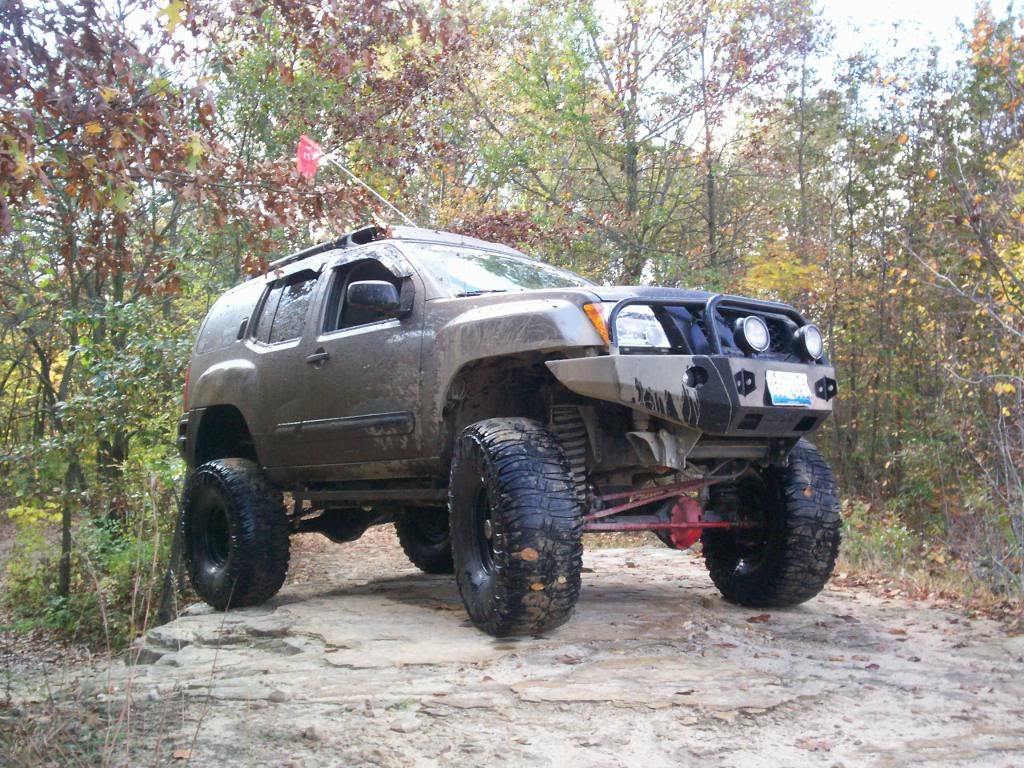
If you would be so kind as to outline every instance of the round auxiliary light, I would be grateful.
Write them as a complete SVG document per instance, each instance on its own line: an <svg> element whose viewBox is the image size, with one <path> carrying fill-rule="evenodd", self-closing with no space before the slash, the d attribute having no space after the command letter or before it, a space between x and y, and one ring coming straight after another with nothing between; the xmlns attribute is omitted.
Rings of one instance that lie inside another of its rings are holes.
<svg viewBox="0 0 1024 768"><path fill-rule="evenodd" d="M795 334L798 344L805 355L814 360L818 360L822 357L823 351L823 337L819 328L811 323L798 329Z"/></svg>
<svg viewBox="0 0 1024 768"><path fill-rule="evenodd" d="M752 315L735 320L733 333L736 343L745 351L749 353L760 353L768 349L770 344L770 334L766 323L759 317Z"/></svg>

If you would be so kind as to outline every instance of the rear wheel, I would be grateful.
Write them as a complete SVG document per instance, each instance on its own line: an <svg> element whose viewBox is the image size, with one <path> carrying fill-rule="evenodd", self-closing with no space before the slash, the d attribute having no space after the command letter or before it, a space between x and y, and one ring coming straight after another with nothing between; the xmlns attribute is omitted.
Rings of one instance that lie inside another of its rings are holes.
<svg viewBox="0 0 1024 768"><path fill-rule="evenodd" d="M399 514L395 521L395 527L398 538L403 550L411 562L424 572L432 574L452 574L454 570L449 529L448 509L443 508L426 508L408 509Z"/></svg>
<svg viewBox="0 0 1024 768"><path fill-rule="evenodd" d="M781 607L795 605L811 599L823 589L834 568L840 542L841 517L837 486L832 471L813 445L801 440L790 454L788 465L783 468L770 468L757 475L748 476L734 486L718 490L718 496L740 519L758 522L757 528L732 530L706 530L702 537L704 558L712 580L726 599L744 605L760 607Z"/></svg>
<svg viewBox="0 0 1024 768"><path fill-rule="evenodd" d="M579 595L582 564L582 511L575 492L572 472L557 439L538 422L521 418L488 419L466 427L456 442L450 480L451 541L458 587L471 621L480 629L494 636L542 633L564 623L570 616Z"/></svg>
<svg viewBox="0 0 1024 768"><path fill-rule="evenodd" d="M220 459L200 465L189 478L183 498L184 538L188 573L194 589L203 600L218 609L258 604L275 595L284 582L289 562L289 544L288 525L281 494L270 486L257 463L244 459Z"/></svg>

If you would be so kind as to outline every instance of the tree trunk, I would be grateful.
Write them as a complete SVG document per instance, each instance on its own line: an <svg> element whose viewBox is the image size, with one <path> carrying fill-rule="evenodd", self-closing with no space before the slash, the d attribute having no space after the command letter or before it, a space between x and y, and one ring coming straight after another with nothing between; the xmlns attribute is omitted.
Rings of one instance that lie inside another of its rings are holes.
<svg viewBox="0 0 1024 768"><path fill-rule="evenodd" d="M717 263L718 259L717 224L717 196L716 179L713 167L709 159L706 164L706 209L708 252L708 266L714 267Z"/></svg>
<svg viewBox="0 0 1024 768"><path fill-rule="evenodd" d="M64 479L64 496L61 507L61 556L59 561L58 580L58 596L67 597L70 592L71 570L72 534L71 527L75 494L81 487L82 473L77 457L70 456Z"/></svg>

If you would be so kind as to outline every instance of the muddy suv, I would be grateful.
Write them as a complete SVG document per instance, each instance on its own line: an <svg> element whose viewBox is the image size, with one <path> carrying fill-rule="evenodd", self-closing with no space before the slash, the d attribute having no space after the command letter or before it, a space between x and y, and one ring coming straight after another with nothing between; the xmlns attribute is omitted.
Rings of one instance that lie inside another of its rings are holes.
<svg viewBox="0 0 1024 768"><path fill-rule="evenodd" d="M712 580L727 600L750 606L793 606L819 593L833 569L841 535L835 478L816 448L804 440L829 417L837 386L819 330L788 305L679 289L602 286L494 243L426 229L368 227L273 263L265 275L230 290L215 303L202 325L191 360L177 442L189 468L182 511L188 571L196 593L216 608L256 604L275 595L286 577L290 533L313 531L340 543L356 540L369 526L394 522L404 552L427 573L453 573L473 624L495 636L542 633L568 620L580 591L583 532L650 530L668 546L684 550L700 541Z"/></svg>

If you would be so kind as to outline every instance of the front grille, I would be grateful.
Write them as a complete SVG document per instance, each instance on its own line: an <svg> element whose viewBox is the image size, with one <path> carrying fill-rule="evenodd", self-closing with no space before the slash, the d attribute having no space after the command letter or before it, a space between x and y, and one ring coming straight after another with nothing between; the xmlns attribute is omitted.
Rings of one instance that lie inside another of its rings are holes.
<svg viewBox="0 0 1024 768"><path fill-rule="evenodd" d="M793 342L793 336L798 326L794 321L782 315L730 306L720 308L716 313L719 319L719 331L721 342L722 353L731 356L746 356L746 354L733 340L732 329L736 320L753 314L761 318L766 324L769 330L769 348L764 352L753 356L758 358L792 362L800 362L801 358Z"/></svg>
<svg viewBox="0 0 1024 768"><path fill-rule="evenodd" d="M796 310L783 304L723 295L714 295L704 299L680 299L635 297L620 300L609 315L609 323L613 344L616 338L615 321L620 310L628 306L649 306L661 324L672 348L656 350L662 354L721 354L733 357L745 357L749 356L734 341L732 328L737 319L751 315L759 316L768 326L770 337L769 349L752 357L787 362L805 362L794 342L794 333L807 322ZM655 350L649 347L620 348L621 354L652 354Z"/></svg>

